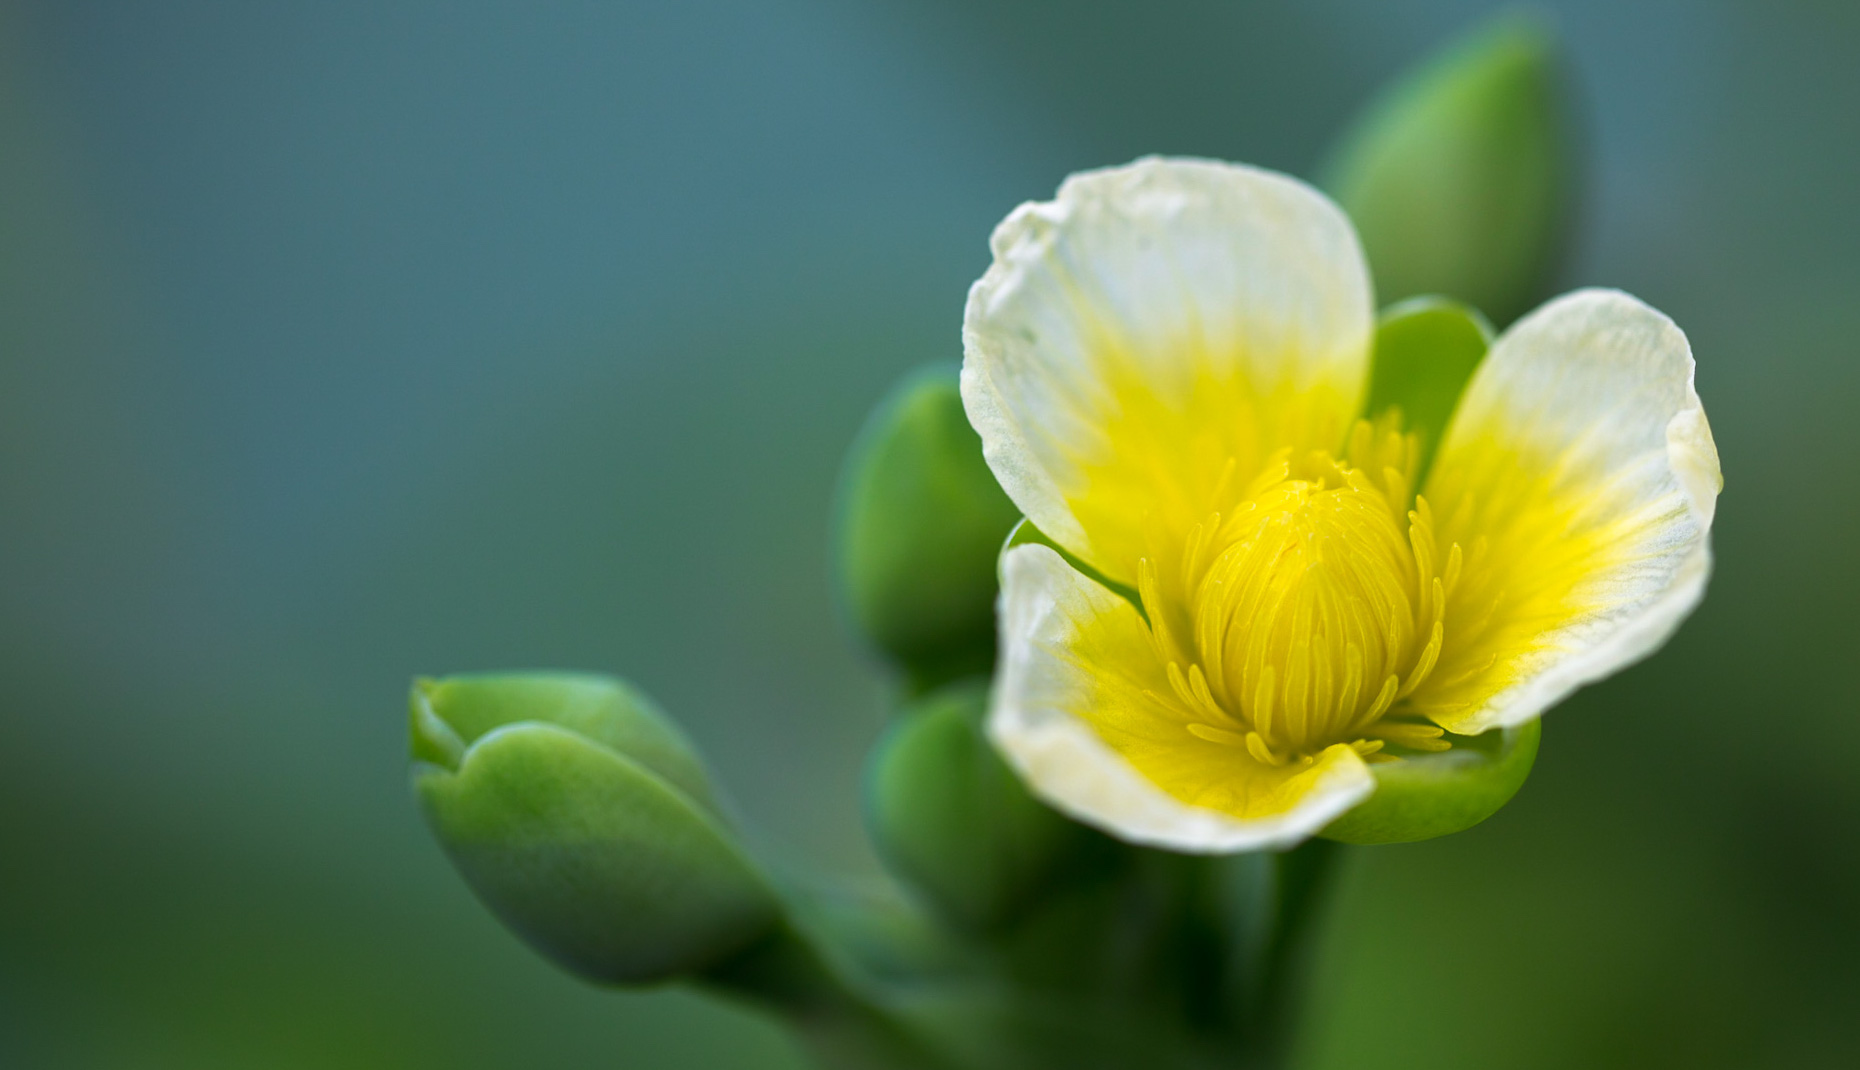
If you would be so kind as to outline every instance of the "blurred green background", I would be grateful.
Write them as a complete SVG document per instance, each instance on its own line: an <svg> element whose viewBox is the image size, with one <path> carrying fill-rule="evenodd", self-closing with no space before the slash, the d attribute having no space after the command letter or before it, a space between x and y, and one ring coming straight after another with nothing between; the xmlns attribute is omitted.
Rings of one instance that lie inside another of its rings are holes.
<svg viewBox="0 0 1860 1070"><path fill-rule="evenodd" d="M853 804L863 752L880 727L883 684L847 641L827 590L828 505L839 459L869 405L908 367L958 356L961 299L985 265L988 229L1018 201L1048 196L1065 173L1154 151L1215 155L1308 174L1355 108L1386 78L1490 8L1471 2L1037 4L1023 0L695 0L681 4L46 3L0 4L0 1044L4 1067L802 1067L774 1026L679 991L604 994L546 967L480 909L423 829L405 784L403 693L412 674L515 667L606 669L635 679L690 727L768 858L851 876L876 874ZM1670 314L1690 333L1726 473L1711 597L1664 654L1556 710L1533 782L1489 824L1441 842L1355 851L1326 941L1304 1067L1849 1067L1860 986L1860 554L1860 208L1860 7L1835 0L1547 4L1566 43L1591 160L1567 283L1623 286Z"/></svg>

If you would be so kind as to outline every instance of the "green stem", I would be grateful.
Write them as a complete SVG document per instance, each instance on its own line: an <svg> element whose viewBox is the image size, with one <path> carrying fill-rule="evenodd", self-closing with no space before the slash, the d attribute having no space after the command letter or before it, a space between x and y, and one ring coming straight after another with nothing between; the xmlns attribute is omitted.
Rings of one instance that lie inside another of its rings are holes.
<svg viewBox="0 0 1860 1070"><path fill-rule="evenodd" d="M1286 1064L1303 1000L1310 955L1339 855L1339 845L1314 840L1290 852L1212 859L1136 850L1093 882L1049 902L1051 927L1038 923L989 954L975 944L965 953L951 937L882 902L835 913L806 898L795 901L805 926L786 920L758 944L705 972L698 984L788 1021L827 1067L883 1070L1070 1069L1131 1066L1278 1069Z"/></svg>
<svg viewBox="0 0 1860 1070"><path fill-rule="evenodd" d="M810 1019L843 1011L861 1002L855 990L828 964L809 940L784 921L770 934L742 952L708 969L695 979L698 984L724 996L788 1017Z"/></svg>
<svg viewBox="0 0 1860 1070"><path fill-rule="evenodd" d="M1246 986L1241 1020L1247 1045L1261 1066L1282 1066L1295 1036L1298 1015L1302 1012L1311 956L1342 847L1328 840L1313 839L1292 850L1270 856L1271 889L1268 919L1250 984Z"/></svg>
<svg viewBox="0 0 1860 1070"><path fill-rule="evenodd" d="M868 985L856 980L808 935L786 920L763 940L693 979L700 987L784 1019L830 1067L881 1067L902 1070L953 1070L890 1007L885 999Z"/></svg>

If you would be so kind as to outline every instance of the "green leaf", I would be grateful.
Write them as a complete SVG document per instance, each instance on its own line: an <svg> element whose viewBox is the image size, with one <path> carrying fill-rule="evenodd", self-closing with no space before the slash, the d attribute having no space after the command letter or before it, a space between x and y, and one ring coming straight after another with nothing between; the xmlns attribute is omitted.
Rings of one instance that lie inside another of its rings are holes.
<svg viewBox="0 0 1860 1070"><path fill-rule="evenodd" d="M839 489L837 574L847 613L863 635L907 671L919 689L988 669L993 661L997 552L1020 514L997 483L983 459L981 442L963 412L955 365L937 365L914 372L876 408L849 454Z"/></svg>
<svg viewBox="0 0 1860 1070"><path fill-rule="evenodd" d="M1496 729L1475 737L1447 737L1455 743L1452 750L1371 765L1378 786L1370 798L1335 821L1320 834L1325 838L1353 844L1381 844L1419 841L1458 832L1485 820L1505 805L1525 783L1536 758L1541 732L1540 721L1534 720L1516 728Z"/></svg>
<svg viewBox="0 0 1860 1070"><path fill-rule="evenodd" d="M413 689L414 787L432 831L465 879L497 916L541 953L576 973L601 982L635 984L691 975L740 952L773 931L781 917L777 899L710 806L685 788L703 786L702 771L685 743L631 688L601 677L541 676L423 680Z"/></svg>
<svg viewBox="0 0 1860 1070"><path fill-rule="evenodd" d="M875 749L866 780L868 826L883 858L898 875L919 890L948 919L968 929L987 930L1012 920L1039 895L1090 834L1032 797L995 751L983 728L987 702L987 681L974 680L943 689L909 707Z"/></svg>
<svg viewBox="0 0 1860 1070"><path fill-rule="evenodd" d="M1379 317L1366 413L1373 419L1392 406L1401 409L1404 429L1418 433L1421 440L1421 475L1442 438L1463 389L1488 350L1493 335L1489 324L1474 309L1440 297L1414 298L1385 310Z"/></svg>
<svg viewBox="0 0 1860 1070"><path fill-rule="evenodd" d="M1352 217L1362 238L1381 300L1391 302L1427 293L1451 294L1479 308L1503 325L1548 296L1547 286L1565 244L1575 157L1551 33L1537 20L1509 14L1479 28L1407 74L1377 97L1341 139L1324 172L1326 185Z"/></svg>

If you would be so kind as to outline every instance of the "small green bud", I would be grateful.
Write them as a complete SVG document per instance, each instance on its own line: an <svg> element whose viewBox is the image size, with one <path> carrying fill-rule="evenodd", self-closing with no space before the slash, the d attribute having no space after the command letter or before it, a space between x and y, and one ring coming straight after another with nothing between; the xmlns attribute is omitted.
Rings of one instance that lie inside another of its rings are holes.
<svg viewBox="0 0 1860 1070"><path fill-rule="evenodd" d="M983 460L980 438L968 423L959 394L956 366L939 364L911 374L875 409L852 449L842 475L839 496L837 574L849 616L862 634L906 670L920 689L990 668L994 654L994 604L997 591L996 562L1003 540L1020 516Z"/></svg>
<svg viewBox="0 0 1860 1070"><path fill-rule="evenodd" d="M881 855L898 874L924 894L942 914L963 928L985 931L1010 921L1034 900L1089 834L1032 797L987 740L983 727L987 704L987 681L973 680L946 687L908 707L873 753L866 784L868 826Z"/></svg>
<svg viewBox="0 0 1860 1070"><path fill-rule="evenodd" d="M415 789L433 832L468 883L496 915L546 957L594 981L631 984L667 980L712 966L772 931L780 915L777 900L716 813L702 766L684 738L644 696L616 680L593 676L532 674L416 681L409 701Z"/></svg>
<svg viewBox="0 0 1860 1070"><path fill-rule="evenodd" d="M1492 339L1492 328L1476 310L1441 297L1422 297L1405 301L1381 312L1376 333L1367 413L1373 418L1392 406L1401 409L1404 430L1417 433L1421 440L1421 474L1441 440L1464 387L1487 352Z"/></svg>
<svg viewBox="0 0 1860 1070"><path fill-rule="evenodd" d="M1362 238L1380 298L1390 302L1421 294L1444 293L1469 301L1503 325L1542 300L1563 246L1571 194L1574 151L1556 68L1552 35L1536 20L1508 15L1478 29L1410 72L1378 96L1342 138L1325 171L1325 184L1351 216Z"/></svg>
<svg viewBox="0 0 1860 1070"><path fill-rule="evenodd" d="M1540 742L1541 721L1533 720L1515 728L1495 729L1474 737L1454 738L1453 749L1370 766L1378 783L1372 797L1340 817L1321 833L1324 838L1352 844L1382 844L1420 841L1454 833L1476 825L1501 809L1521 788L1533 766Z"/></svg>

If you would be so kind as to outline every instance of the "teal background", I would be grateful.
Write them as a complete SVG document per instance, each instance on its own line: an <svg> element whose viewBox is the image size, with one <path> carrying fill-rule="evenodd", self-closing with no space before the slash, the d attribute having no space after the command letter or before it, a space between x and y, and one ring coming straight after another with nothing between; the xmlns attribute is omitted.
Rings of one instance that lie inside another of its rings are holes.
<svg viewBox="0 0 1860 1070"><path fill-rule="evenodd" d="M405 776L404 688L415 673L553 666L622 672L677 715L709 757L758 851L786 866L875 875L853 803L862 755L882 726L883 684L835 619L826 558L835 470L865 411L906 368L958 355L960 306L998 218L1072 171L1155 151L1216 155L1309 174L1352 111L1385 79L1489 8L1474 2L1233 4L696 0L679 4L0 3L0 1065L11 1067L801 1067L774 1026L681 992L600 993L531 956L475 903L421 826ZM1622 286L1672 315L1690 334L1726 474L1712 595L1664 654L1552 712L1536 774L1511 807L1475 831L1427 844L1354 851L1325 946L1302 1067L1846 1067L1860 985L1860 564L1859 369L1860 8L1833 0L1548 4L1565 38L1591 159L1567 283Z"/></svg>

